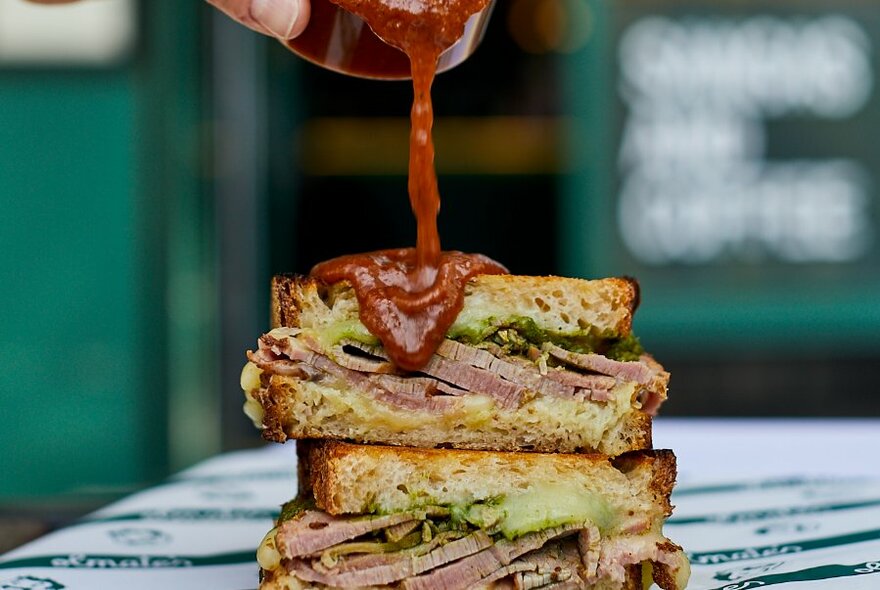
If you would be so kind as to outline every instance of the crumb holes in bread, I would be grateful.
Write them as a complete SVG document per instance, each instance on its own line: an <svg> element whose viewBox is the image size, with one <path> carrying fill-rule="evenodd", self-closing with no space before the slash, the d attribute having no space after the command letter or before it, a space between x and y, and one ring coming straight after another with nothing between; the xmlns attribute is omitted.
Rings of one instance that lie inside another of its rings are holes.
<svg viewBox="0 0 880 590"><path fill-rule="evenodd" d="M318 284L316 287L317 295L320 300L328 309L332 308L333 303L332 299L332 295L330 289L326 286L322 284ZM290 288L288 285L285 290L286 290L289 296L290 293Z"/></svg>
<svg viewBox="0 0 880 590"><path fill-rule="evenodd" d="M535 297L534 302L541 311L547 312L551 309L549 305L540 297Z"/></svg>
<svg viewBox="0 0 880 590"><path fill-rule="evenodd" d="M590 326L588 322L585 320L581 318L579 318L577 322L578 325L580 329L584 330L588 330Z"/></svg>
<svg viewBox="0 0 880 590"><path fill-rule="evenodd" d="M565 324L571 323L570 317L567 313L563 312L560 315L560 316L563 322L567 323Z"/></svg>
<svg viewBox="0 0 880 590"><path fill-rule="evenodd" d="M398 490L404 494L409 494L409 491L406 485L402 484L401 484L397 486L397 490Z"/></svg>

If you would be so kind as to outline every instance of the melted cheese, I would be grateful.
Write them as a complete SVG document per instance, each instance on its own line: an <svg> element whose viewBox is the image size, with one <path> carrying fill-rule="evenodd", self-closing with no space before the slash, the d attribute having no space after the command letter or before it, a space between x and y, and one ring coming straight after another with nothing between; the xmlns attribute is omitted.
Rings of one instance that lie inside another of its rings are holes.
<svg viewBox="0 0 880 590"><path fill-rule="evenodd" d="M562 525L589 522L594 524L603 532L613 525L613 511L602 498L585 490L576 482L560 482L532 486L527 492L504 498L497 506L505 515L500 523L500 530L509 540L528 533L547 529Z"/></svg>
<svg viewBox="0 0 880 590"><path fill-rule="evenodd" d="M245 394L245 402L243 406L243 411L252 421L256 428L262 428L263 423L264 413L262 406L254 397L254 393L260 389L262 370L252 362L248 362L244 367L241 373L240 380L240 384Z"/></svg>
<svg viewBox="0 0 880 590"><path fill-rule="evenodd" d="M612 400L600 403L571 400L541 396L512 411L497 407L493 399L485 395L471 394L458 397L442 412L404 409L380 402L351 389L338 389L321 382L305 382L290 378L283 421L291 421L290 431L308 432L310 436L351 438L359 440L386 440L392 437L398 443L413 446L431 446L444 443L468 446L483 438L495 440L500 436L523 444L551 440L567 450L608 444L611 450L623 445L613 433L623 419L631 410L635 383L621 383L612 391ZM282 383L285 379L275 376L275 383Z"/></svg>
<svg viewBox="0 0 880 590"><path fill-rule="evenodd" d="M257 551L256 558L258 563L263 570L272 571L280 567L281 559L281 555L276 546L275 539L277 528L273 528L270 532L266 534L259 546Z"/></svg>

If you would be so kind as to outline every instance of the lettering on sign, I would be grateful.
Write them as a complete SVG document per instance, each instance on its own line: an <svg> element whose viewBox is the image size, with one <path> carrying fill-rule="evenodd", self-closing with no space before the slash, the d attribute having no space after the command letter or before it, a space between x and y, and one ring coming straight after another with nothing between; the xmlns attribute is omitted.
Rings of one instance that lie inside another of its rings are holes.
<svg viewBox="0 0 880 590"><path fill-rule="evenodd" d="M731 260L751 264L768 260L791 264L852 262L866 257L875 237L871 207L872 177L865 165L843 154L833 159L767 159L767 123L777 119L796 117L837 122L862 112L873 94L874 81L871 40L857 22L847 17L835 15L809 18L758 16L747 18L695 17L676 19L653 16L637 20L624 30L619 47L620 80L619 93L627 109L618 157L621 175L617 223L625 246L639 262L649 265L687 264L702 265Z"/></svg>

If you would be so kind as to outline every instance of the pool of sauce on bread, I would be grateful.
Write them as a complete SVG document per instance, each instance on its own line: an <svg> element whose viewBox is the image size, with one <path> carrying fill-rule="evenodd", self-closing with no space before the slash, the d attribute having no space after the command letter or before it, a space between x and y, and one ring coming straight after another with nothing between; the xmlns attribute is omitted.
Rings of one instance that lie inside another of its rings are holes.
<svg viewBox="0 0 880 590"><path fill-rule="evenodd" d="M434 148L432 136L433 110L430 92L440 55L463 35L465 24L469 17L486 7L489 0L399 0L385 4L386 0L333 0L336 4L360 17L385 41L404 52L410 60L414 92L411 122L409 176L408 186L411 206L417 221L417 242L415 248L404 248L344 256L316 265L310 274L329 284L344 280L351 282L358 300L360 319L370 332L379 338L392 361L403 370L418 370L428 362L463 307L465 283L477 274L502 274L508 272L505 267L485 256L452 251L442 252L437 225L440 201L434 162Z"/></svg>

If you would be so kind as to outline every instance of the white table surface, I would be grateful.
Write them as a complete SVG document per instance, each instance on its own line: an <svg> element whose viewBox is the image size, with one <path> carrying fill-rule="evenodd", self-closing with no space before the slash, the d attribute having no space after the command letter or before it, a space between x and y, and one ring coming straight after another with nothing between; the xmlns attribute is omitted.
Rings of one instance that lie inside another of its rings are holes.
<svg viewBox="0 0 880 590"><path fill-rule="evenodd" d="M880 465L877 460L877 453L880 449L880 419L680 419L659 417L654 424L654 447L673 449L678 457L679 481L683 483L718 479L779 477L789 475L847 477L880 477Z"/></svg>

